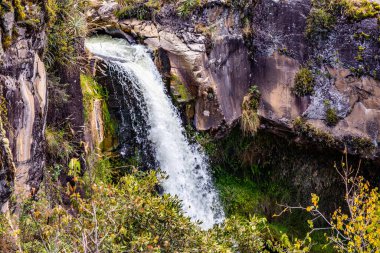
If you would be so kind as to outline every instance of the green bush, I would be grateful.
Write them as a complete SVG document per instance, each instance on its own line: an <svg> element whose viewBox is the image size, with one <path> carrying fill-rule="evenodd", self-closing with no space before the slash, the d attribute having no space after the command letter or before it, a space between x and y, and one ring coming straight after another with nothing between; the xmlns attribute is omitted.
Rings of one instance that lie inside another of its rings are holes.
<svg viewBox="0 0 380 253"><path fill-rule="evenodd" d="M156 186L159 182L155 172L144 173L135 171L131 174L121 178L118 184L112 185L99 182L93 183L89 187L85 187L86 182L80 179L76 180L76 185L68 185L66 192L70 200L70 205L66 207L58 204L53 205L43 193L39 193L39 201L28 200L24 205L19 219L7 217L0 215L0 237L9 234L24 252L36 253L43 252L264 252L268 249L281 252L285 249L302 249L298 252L307 252L308 248L301 245L298 240L293 244L284 234L281 241L275 241L272 237L265 219L253 216L248 219L236 217L229 218L222 224L207 231L203 230L182 213L180 200L165 194L161 197L156 191ZM17 223L17 232L7 224ZM82 189L82 193L78 194L78 189Z"/></svg>
<svg viewBox="0 0 380 253"><path fill-rule="evenodd" d="M180 3L177 8L177 11L180 16L185 17L189 16L194 10L202 5L202 0L187 0L180 2Z"/></svg>
<svg viewBox="0 0 380 253"><path fill-rule="evenodd" d="M135 18L141 20L150 20L152 17L152 11L150 8L143 4L139 4L135 5L128 5L124 7L123 6L120 10L116 11L115 15L120 19L130 19Z"/></svg>
<svg viewBox="0 0 380 253"><path fill-rule="evenodd" d="M81 57L79 44L83 38L85 38L87 34L87 23L85 15L87 1L73 0L50 0L45 2L45 8L48 24L47 35L48 33L48 44L44 59L45 63L49 69L57 64L71 66L77 65Z"/></svg>
<svg viewBox="0 0 380 253"><path fill-rule="evenodd" d="M339 121L339 118L335 109L331 106L331 102L329 100L325 100L327 101L324 101L325 110L326 118L326 124L331 127L335 126Z"/></svg>
<svg viewBox="0 0 380 253"><path fill-rule="evenodd" d="M339 117L338 117L336 112L334 108L328 108L326 111L326 121L328 126L335 126L339 121Z"/></svg>
<svg viewBox="0 0 380 253"><path fill-rule="evenodd" d="M333 8L341 13L342 13L349 19L355 21L360 21L364 19L376 17L379 17L380 11L380 5L379 3L375 1L365 0L356 1L350 0L333 0L332 3Z"/></svg>
<svg viewBox="0 0 380 253"><path fill-rule="evenodd" d="M59 130L51 127L47 127L45 131L45 135L46 143L47 150L46 150L48 155L51 160L62 161L66 164L67 164L70 158L73 154L75 149L73 143L70 142L70 134L66 131L63 129L59 129Z"/></svg>
<svg viewBox="0 0 380 253"><path fill-rule="evenodd" d="M312 72L307 68L301 68L297 73L295 77L295 85L293 89L293 91L296 95L300 97L310 95L312 95L314 90L315 82Z"/></svg>
<svg viewBox="0 0 380 253"><path fill-rule="evenodd" d="M257 112L259 108L260 101L261 95L256 85L253 85L249 90L249 94L244 97L242 106L241 127L243 132L247 134L251 134L254 135L257 131L260 125L260 120L259 116Z"/></svg>
<svg viewBox="0 0 380 253"><path fill-rule="evenodd" d="M307 21L306 31L306 35L309 39L324 38L326 37L329 32L333 29L335 23L335 19L334 16L325 10L321 8L312 8L308 16Z"/></svg>

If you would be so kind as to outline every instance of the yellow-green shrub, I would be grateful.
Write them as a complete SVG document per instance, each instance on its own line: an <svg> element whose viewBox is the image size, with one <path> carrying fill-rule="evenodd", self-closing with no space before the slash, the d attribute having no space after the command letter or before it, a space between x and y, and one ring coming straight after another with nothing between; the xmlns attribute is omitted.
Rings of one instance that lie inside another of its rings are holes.
<svg viewBox="0 0 380 253"><path fill-rule="evenodd" d="M293 90L293 91L296 95L301 97L302 96L310 95L312 94L314 90L315 82L312 72L307 68L301 68L297 73L295 77L295 84Z"/></svg>

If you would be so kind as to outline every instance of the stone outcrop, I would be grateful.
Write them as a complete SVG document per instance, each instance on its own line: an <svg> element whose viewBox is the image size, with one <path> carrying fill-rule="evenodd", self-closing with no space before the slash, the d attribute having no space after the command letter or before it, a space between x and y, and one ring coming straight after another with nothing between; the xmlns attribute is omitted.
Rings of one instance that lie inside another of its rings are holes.
<svg viewBox="0 0 380 253"><path fill-rule="evenodd" d="M380 84L377 80L377 70L380 66L375 59L380 49L378 44L375 40L379 32L375 19L365 19L359 22L349 22L344 19L338 21L334 28L326 38L314 40L306 38L305 33L307 20L311 7L307 1L290 1L286 2L268 1L256 6L253 21L253 29L257 32L252 41L256 48L255 61L253 69L254 83L258 85L263 94L259 114L264 118L291 129L294 121L297 117L303 117L307 123L321 133L325 134L337 139L339 143L336 147L343 148L344 144L348 145L349 151L355 154L359 153L366 157L375 157L379 139L378 126L380 122L378 116L380 108L377 104L377 90ZM294 86L294 78L301 67L306 67L312 70L316 83L313 94L303 97L296 96L292 90ZM326 121L327 102L340 119L336 126L327 126ZM362 53L363 60L358 60L358 49L361 45L366 49ZM359 144L353 142L360 142L360 144L371 148L362 150L352 147ZM359 39L362 33L366 34L367 39ZM360 76L356 72L362 70L364 75Z"/></svg>
<svg viewBox="0 0 380 253"><path fill-rule="evenodd" d="M308 15L312 7L310 2L305 0L280 1L270 0L251 4L248 9L230 6L225 1L210 1L198 9L190 17L180 18L174 5L164 5L152 20L138 20L134 19L118 20L113 14L120 7L112 1L98 3L89 15L89 19L104 25L109 30L121 31L153 49L164 50L169 58L171 75L178 77L185 85L195 99L194 123L198 130L216 129L225 124L232 125L241 115L241 106L244 96L252 85L257 85L262 95L260 106L258 113L264 121L298 135L294 125L295 120L302 117L309 128L337 140L335 148L342 148L345 144L350 146L357 141L370 149L360 150L348 147L350 152L368 157L376 157L379 135L379 118L378 89L380 85L378 78L380 65L377 60L380 50L377 40L379 33L375 17L354 22L338 17L335 27L326 38L311 40L305 36ZM315 85L313 94L301 97L296 96L293 91L295 78L299 70L305 67L311 70L315 79ZM326 118L327 104L340 120L335 126L328 126Z"/></svg>
<svg viewBox="0 0 380 253"><path fill-rule="evenodd" d="M222 7L205 9L204 21L200 20L198 28L188 21L176 18L173 8L166 6L158 16L159 22L135 20L137 19L119 21L115 22L115 19L109 16L117 7L111 2L104 2L98 8L93 10L89 15L92 22L98 22L111 21L105 26L108 30L117 28L136 37L143 38L143 42L151 48L165 50L169 58L172 75L179 77L196 98L195 113L195 124L198 130L206 130L219 127L224 122L230 124L239 118L241 114L241 102L251 84L251 65L249 61L249 53L244 43L240 24L236 20L238 14ZM207 43L212 41L213 47L209 49ZM205 27L208 23L213 23L213 27ZM201 32L203 28L209 30Z"/></svg>
<svg viewBox="0 0 380 253"><path fill-rule="evenodd" d="M47 78L44 64L41 60L40 56L45 46L45 34L43 30L39 31L28 29L15 23L13 11L2 16L2 29L3 35L7 36L9 31L13 31L13 36L11 41L11 45L3 45L3 50L1 56L0 75L1 97L3 98L5 105L3 109L4 118L2 133L1 155L2 165L0 175L0 206L6 202L13 190L16 197L16 201L20 201L38 188L43 176L44 156L44 129L46 120L47 106ZM4 136L4 129L7 131Z"/></svg>

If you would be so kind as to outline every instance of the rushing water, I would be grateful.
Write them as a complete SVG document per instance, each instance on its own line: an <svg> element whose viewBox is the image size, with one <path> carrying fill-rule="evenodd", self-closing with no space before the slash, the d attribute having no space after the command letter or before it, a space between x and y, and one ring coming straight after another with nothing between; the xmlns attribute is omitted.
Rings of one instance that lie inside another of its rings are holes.
<svg viewBox="0 0 380 253"><path fill-rule="evenodd" d="M147 48L141 45L129 45L125 40L112 38L108 36L100 36L87 39L86 44L87 49L105 61L108 65L111 77L116 77L116 85L122 85L122 94L117 94L118 98L128 102L128 117L121 117L121 125L131 124L137 142L141 144L141 148L153 155L156 165L169 176L162 184L165 192L177 196L182 200L184 211L194 220L199 220L203 222L202 227L207 229L220 222L225 218L220 204L217 193L213 185L206 156L197 144L190 144L187 139L177 111L166 94L164 84Z"/></svg>

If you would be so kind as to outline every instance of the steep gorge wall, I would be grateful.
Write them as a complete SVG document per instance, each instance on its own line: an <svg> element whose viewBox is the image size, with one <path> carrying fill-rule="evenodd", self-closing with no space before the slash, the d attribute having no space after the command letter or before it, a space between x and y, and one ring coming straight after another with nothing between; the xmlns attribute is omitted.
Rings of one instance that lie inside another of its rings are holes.
<svg viewBox="0 0 380 253"><path fill-rule="evenodd" d="M46 41L44 29L34 29L17 20L14 8L8 10L3 8L1 18L1 29L2 41L0 53L0 76L1 96L5 104L2 110L3 117L2 142L1 162L0 197L0 208L8 199L13 191L17 201L20 201L38 188L43 175L44 157L44 131L47 109L47 79L45 67L41 57Z"/></svg>

